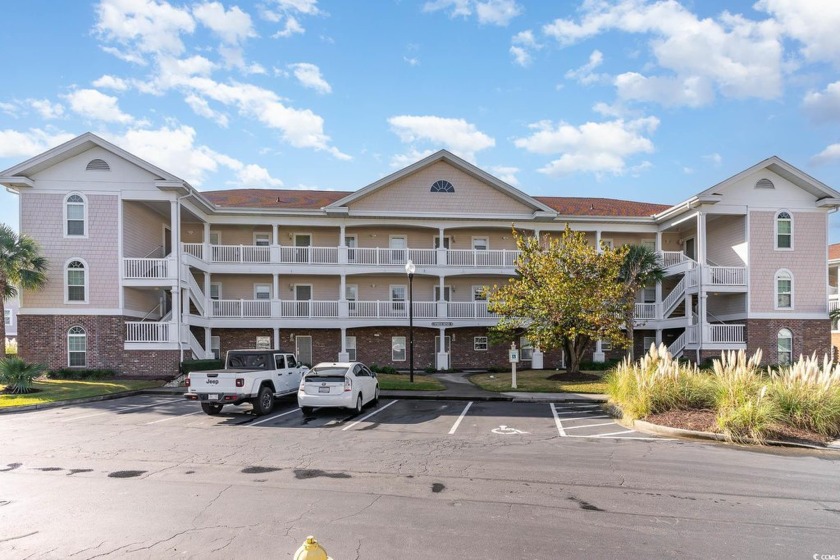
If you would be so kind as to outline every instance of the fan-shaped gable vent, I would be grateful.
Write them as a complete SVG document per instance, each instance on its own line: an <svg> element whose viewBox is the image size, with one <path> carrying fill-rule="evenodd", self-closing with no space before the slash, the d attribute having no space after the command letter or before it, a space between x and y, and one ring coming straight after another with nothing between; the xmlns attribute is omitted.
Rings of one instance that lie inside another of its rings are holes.
<svg viewBox="0 0 840 560"><path fill-rule="evenodd" d="M451 193L455 192L454 186L450 182L443 180L437 180L431 187L430 192L438 192Z"/></svg>
<svg viewBox="0 0 840 560"><path fill-rule="evenodd" d="M110 167L108 163L101 159L93 159L88 163L86 167L86 171L110 171Z"/></svg>
<svg viewBox="0 0 840 560"><path fill-rule="evenodd" d="M774 189L775 187L773 183L768 179L764 178L762 179L761 179L755 184L755 188L760 189Z"/></svg>

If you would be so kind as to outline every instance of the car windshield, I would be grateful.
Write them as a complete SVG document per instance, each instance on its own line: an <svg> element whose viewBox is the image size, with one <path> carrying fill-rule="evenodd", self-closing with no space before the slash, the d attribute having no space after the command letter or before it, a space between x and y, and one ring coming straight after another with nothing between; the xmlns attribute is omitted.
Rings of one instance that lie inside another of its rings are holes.
<svg viewBox="0 0 840 560"><path fill-rule="evenodd" d="M258 369L262 370L269 369L268 364L269 363L264 354L236 354L229 357L229 369Z"/></svg>
<svg viewBox="0 0 840 560"><path fill-rule="evenodd" d="M307 377L314 376L322 377L327 376L343 377L348 370L344 367L319 367L315 366L307 375Z"/></svg>

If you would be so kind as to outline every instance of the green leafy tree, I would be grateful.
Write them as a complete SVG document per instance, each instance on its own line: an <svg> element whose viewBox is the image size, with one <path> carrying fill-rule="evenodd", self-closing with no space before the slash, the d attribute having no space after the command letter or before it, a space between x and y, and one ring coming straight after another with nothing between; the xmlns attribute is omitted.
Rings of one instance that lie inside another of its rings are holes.
<svg viewBox="0 0 840 560"><path fill-rule="evenodd" d="M34 380L46 370L45 366L40 364L28 364L19 358L13 357L0 359L0 383L6 385L6 390L11 393L20 394L24 394L32 392L32 385Z"/></svg>
<svg viewBox="0 0 840 560"><path fill-rule="evenodd" d="M497 340L508 338L518 331L523 332L532 345L546 351L564 347L568 358L568 372L579 372L581 359L593 340L607 340L622 348L627 340L620 328L624 317L625 287L618 277L628 248L611 249L605 246L600 253L595 246L587 244L584 233L572 231L567 227L559 238L546 237L541 240L514 232L517 247L521 252L515 263L517 276L501 287L496 287L488 293L488 310L500 315L499 324L491 330Z"/></svg>
<svg viewBox="0 0 840 560"><path fill-rule="evenodd" d="M624 287L624 315L627 340L626 344L628 357L633 361L634 353L634 322L636 295L639 290L652 283L660 281L664 278L665 272L661 265L660 257L649 247L638 245L629 245L620 270L619 277Z"/></svg>
<svg viewBox="0 0 840 560"><path fill-rule="evenodd" d="M5 224L0 224L0 314L5 315L5 301L16 296L19 288L33 290L41 288L46 282L47 260L41 255L38 245L33 239L23 234L19 235L9 226ZM0 342L5 342L5 322L0 320Z"/></svg>

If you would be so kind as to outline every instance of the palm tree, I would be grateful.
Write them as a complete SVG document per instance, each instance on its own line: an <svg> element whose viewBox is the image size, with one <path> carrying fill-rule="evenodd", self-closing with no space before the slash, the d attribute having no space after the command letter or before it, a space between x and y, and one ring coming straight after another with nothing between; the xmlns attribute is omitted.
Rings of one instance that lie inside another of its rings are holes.
<svg viewBox="0 0 840 560"><path fill-rule="evenodd" d="M656 252L648 247L640 245L630 245L622 266L619 279L625 286L624 294L625 300L625 323L628 342L628 356L632 361L634 357L633 345L634 341L634 322L636 293L641 289L653 282L661 281L665 277L665 272L661 265L660 259Z"/></svg>
<svg viewBox="0 0 840 560"><path fill-rule="evenodd" d="M19 358L13 357L0 359L0 382L6 385L6 390L11 393L16 394L25 394L33 392L32 384L34 380L45 371L46 367L41 364L29 364Z"/></svg>
<svg viewBox="0 0 840 560"><path fill-rule="evenodd" d="M31 238L23 234L19 235L7 224L0 224L0 314L5 315L5 301L16 296L19 288L33 290L38 289L46 283L47 260L41 255L38 244ZM5 354L5 321L1 321L0 326L0 340L3 350L1 357Z"/></svg>

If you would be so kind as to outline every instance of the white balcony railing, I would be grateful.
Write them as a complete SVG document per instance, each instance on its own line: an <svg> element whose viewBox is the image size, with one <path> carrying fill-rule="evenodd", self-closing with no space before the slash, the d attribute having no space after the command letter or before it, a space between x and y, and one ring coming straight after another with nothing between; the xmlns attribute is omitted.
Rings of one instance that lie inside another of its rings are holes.
<svg viewBox="0 0 840 560"><path fill-rule="evenodd" d="M447 264L453 266L480 267L513 267L516 259L521 252L517 250L506 250L447 250Z"/></svg>
<svg viewBox="0 0 840 560"><path fill-rule="evenodd" d="M126 322L126 343L154 343L175 342L174 337L176 330L174 324L168 322L164 322L142 321L144 322Z"/></svg>
<svg viewBox="0 0 840 560"><path fill-rule="evenodd" d="M182 245L184 253L188 254L200 260L204 260L204 244L200 243L183 243Z"/></svg>
<svg viewBox="0 0 840 560"><path fill-rule="evenodd" d="M212 300L211 312L211 316L223 318L268 318L272 316L270 300L248 300L240 299L238 300Z"/></svg>
<svg viewBox="0 0 840 560"><path fill-rule="evenodd" d="M280 249L280 262L286 264L302 263L315 264L336 264L339 262L338 257L338 247L291 247L283 246L278 249Z"/></svg>
<svg viewBox="0 0 840 560"><path fill-rule="evenodd" d="M746 286L746 268L742 267L707 266L708 274L707 278L710 285L719 286Z"/></svg>
<svg viewBox="0 0 840 560"><path fill-rule="evenodd" d="M487 310L488 305L486 301L474 301L472 302L448 302L447 307L448 318L496 318L498 315Z"/></svg>
<svg viewBox="0 0 840 560"><path fill-rule="evenodd" d="M635 303L635 319L656 319L656 303Z"/></svg>
<svg viewBox="0 0 840 560"><path fill-rule="evenodd" d="M270 253L270 248L267 246L243 245L210 245L211 262L218 263L267 263L271 262Z"/></svg>
<svg viewBox="0 0 840 560"><path fill-rule="evenodd" d="M352 318L403 318L408 319L409 315L408 310L408 302L404 301L347 301L348 309L348 316ZM428 319L437 317L437 306L436 302L413 302L413 314L415 319Z"/></svg>
<svg viewBox="0 0 840 560"><path fill-rule="evenodd" d="M831 312L837 310L840 306L840 300L836 299L829 299L828 306L829 312Z"/></svg>
<svg viewBox="0 0 840 560"><path fill-rule="evenodd" d="M123 274L125 279L170 279L174 278L174 271L170 264L170 260L166 258L123 258Z"/></svg>
<svg viewBox="0 0 840 560"><path fill-rule="evenodd" d="M718 343L744 343L744 325L728 324L713 324L708 326L709 338L707 342Z"/></svg>
<svg viewBox="0 0 840 560"><path fill-rule="evenodd" d="M280 301L281 316L291 318L334 318L339 316L338 301L294 300L292 301Z"/></svg>
<svg viewBox="0 0 840 560"><path fill-rule="evenodd" d="M686 262L695 262L680 251L660 251L663 267L667 269L671 267L677 266Z"/></svg>

